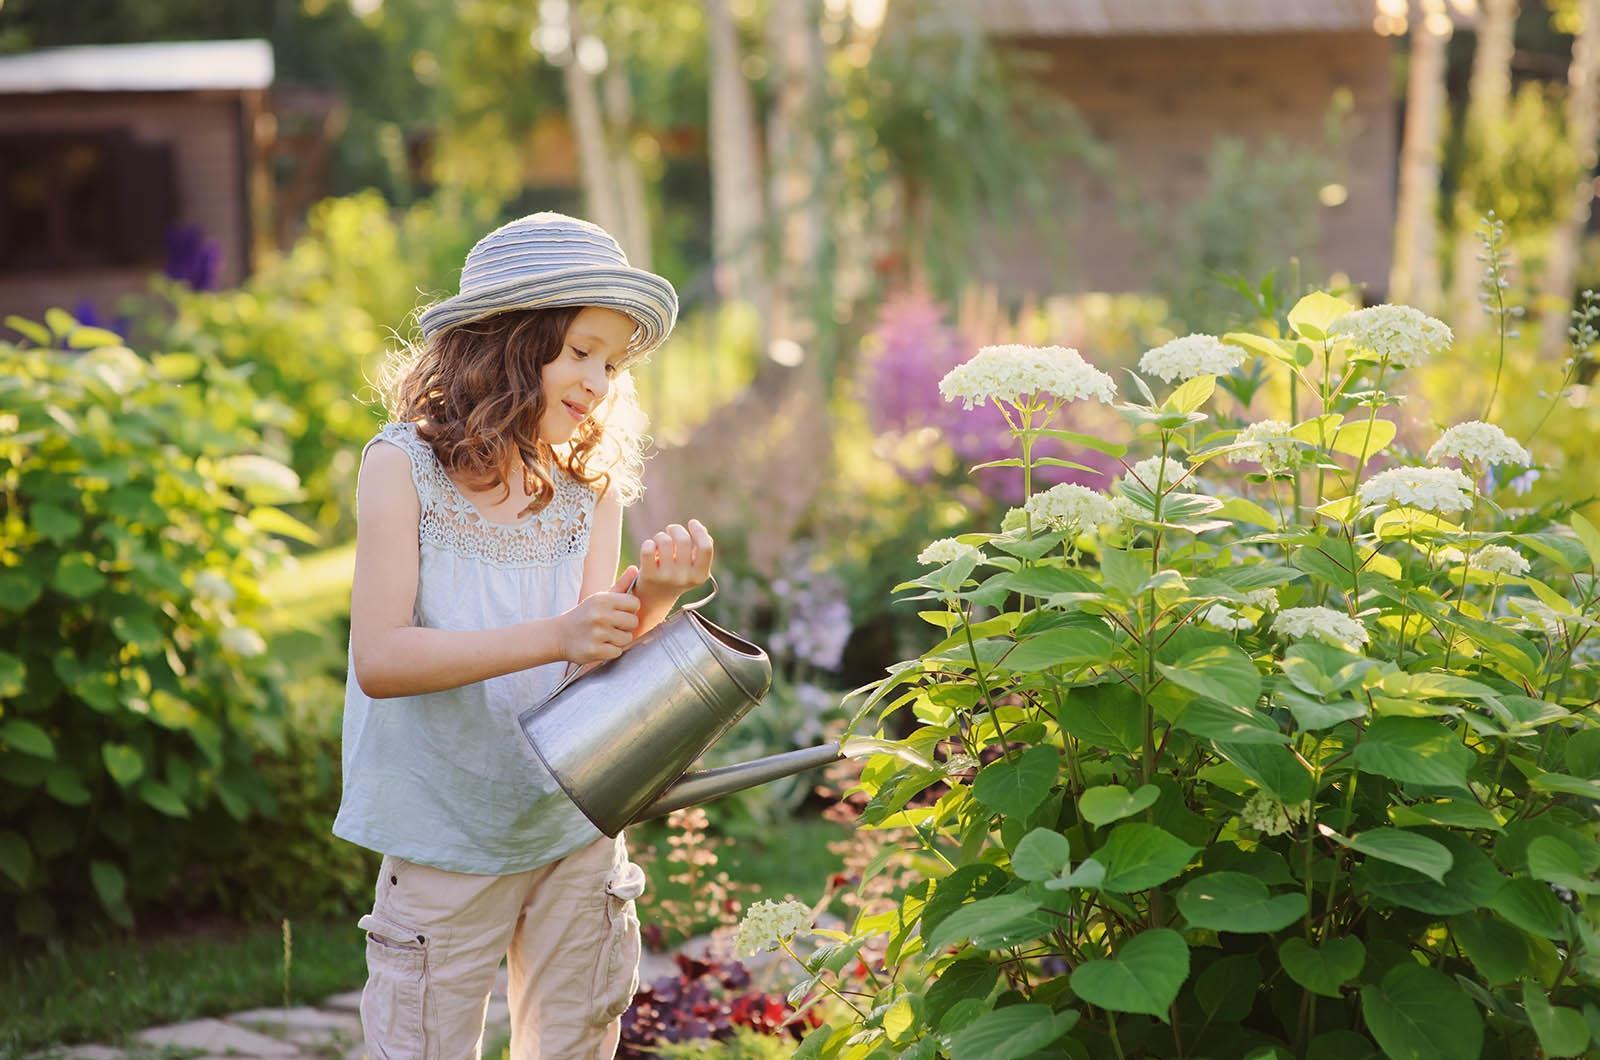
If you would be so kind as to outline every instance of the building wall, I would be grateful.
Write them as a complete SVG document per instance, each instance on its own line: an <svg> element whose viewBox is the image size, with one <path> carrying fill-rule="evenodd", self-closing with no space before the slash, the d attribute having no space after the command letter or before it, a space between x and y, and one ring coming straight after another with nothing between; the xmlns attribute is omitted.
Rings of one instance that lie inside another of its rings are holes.
<svg viewBox="0 0 1600 1060"><path fill-rule="evenodd" d="M169 143L173 146L178 224L195 223L223 249L218 282L227 287L239 283L248 266L248 223L241 171L239 92L170 93L76 93L0 96L0 132L63 132L75 130L125 129L138 139ZM111 315L120 296L148 289L149 266L38 271L30 273L0 272L0 315L15 313L37 320L48 306L58 305L69 309L88 298L103 315Z"/></svg>
<svg viewBox="0 0 1600 1060"><path fill-rule="evenodd" d="M1327 107L1338 89L1348 89L1353 98L1344 172L1329 173L1328 182L1345 184L1348 196L1343 205L1319 208L1321 243L1304 254L1324 275L1337 269L1368 285L1369 298L1386 287L1391 248L1398 142L1389 39L1365 32L1347 34L1092 38L1018 41L1047 60L1047 78L1077 109L1097 138L1112 151L1114 170L1110 180L1087 176L1083 164L1063 165L1059 179L1076 204L1065 224L1035 218L986 239L985 271L1005 292L1124 291L1148 289L1156 252L1119 215L1122 201L1135 196L1141 210L1158 211L1195 198L1206 188L1206 162L1216 140L1231 136L1258 144L1269 135L1320 146Z"/></svg>

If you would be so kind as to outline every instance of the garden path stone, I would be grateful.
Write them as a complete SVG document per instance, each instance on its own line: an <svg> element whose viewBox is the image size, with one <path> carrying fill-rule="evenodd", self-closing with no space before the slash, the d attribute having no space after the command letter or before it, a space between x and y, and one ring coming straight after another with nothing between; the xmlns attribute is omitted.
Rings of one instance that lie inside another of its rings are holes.
<svg viewBox="0 0 1600 1060"><path fill-rule="evenodd" d="M199 1051L209 1055L240 1055L254 1057L296 1057L300 1052L293 1044L216 1019L204 1019L185 1023L148 1029L134 1036L137 1042L155 1047Z"/></svg>
<svg viewBox="0 0 1600 1060"><path fill-rule="evenodd" d="M314 1008L302 1007L285 1010L281 1008L262 1009L233 1014L226 1018L229 1022L264 1031L278 1037L286 1038L298 1044L326 1046L334 1044L344 1045L360 1041L362 1036L361 1023L358 1015L350 1012L324 1011Z"/></svg>
<svg viewBox="0 0 1600 1060"><path fill-rule="evenodd" d="M321 1007L331 1011L359 1013L362 993L361 989L354 990L330 996L321 1003Z"/></svg>
<svg viewBox="0 0 1600 1060"><path fill-rule="evenodd" d="M100 1045L83 1045L61 1052L46 1051L35 1055L40 1056L48 1055L54 1060L124 1060L127 1054L120 1050L111 1047Z"/></svg>

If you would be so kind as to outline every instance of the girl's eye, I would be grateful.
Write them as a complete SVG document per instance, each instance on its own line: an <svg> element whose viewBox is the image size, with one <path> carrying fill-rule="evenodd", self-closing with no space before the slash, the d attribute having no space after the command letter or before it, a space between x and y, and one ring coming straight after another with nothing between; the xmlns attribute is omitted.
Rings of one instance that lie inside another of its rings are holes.
<svg viewBox="0 0 1600 1060"><path fill-rule="evenodd" d="M606 373L609 375L614 375L617 373L618 369L615 364L608 363L606 366Z"/></svg>
<svg viewBox="0 0 1600 1060"><path fill-rule="evenodd" d="M585 359L589 356L588 351L583 350L576 347L572 347L575 356L580 360Z"/></svg>

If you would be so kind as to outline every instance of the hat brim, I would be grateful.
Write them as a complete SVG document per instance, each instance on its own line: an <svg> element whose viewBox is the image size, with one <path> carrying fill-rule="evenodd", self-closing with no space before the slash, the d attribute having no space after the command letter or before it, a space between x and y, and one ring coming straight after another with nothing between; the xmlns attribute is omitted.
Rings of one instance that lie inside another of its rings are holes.
<svg viewBox="0 0 1600 1060"><path fill-rule="evenodd" d="M647 271L624 266L583 266L530 276L520 276L443 300L423 310L417 319L425 341L449 329L508 311L575 306L600 306L624 313L638 323L624 367L659 347L674 327L678 310L677 295L668 280Z"/></svg>

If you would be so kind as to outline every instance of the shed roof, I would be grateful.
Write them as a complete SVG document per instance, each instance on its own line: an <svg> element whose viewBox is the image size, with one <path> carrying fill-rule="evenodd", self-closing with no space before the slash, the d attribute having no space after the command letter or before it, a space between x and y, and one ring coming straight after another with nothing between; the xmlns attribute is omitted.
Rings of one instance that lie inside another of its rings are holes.
<svg viewBox="0 0 1600 1060"><path fill-rule="evenodd" d="M56 48L0 57L0 93L176 91L211 89L261 89L271 85L274 71L272 46L263 39L96 45Z"/></svg>
<svg viewBox="0 0 1600 1060"><path fill-rule="evenodd" d="M1067 36L1109 36L1337 32L1373 31L1380 5L1378 0L976 0L981 24L991 33L1011 35ZM1447 9L1458 22L1470 20L1471 0L1450 0Z"/></svg>

